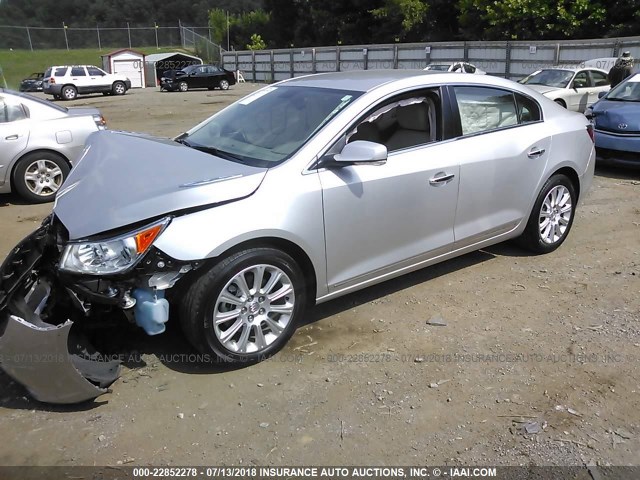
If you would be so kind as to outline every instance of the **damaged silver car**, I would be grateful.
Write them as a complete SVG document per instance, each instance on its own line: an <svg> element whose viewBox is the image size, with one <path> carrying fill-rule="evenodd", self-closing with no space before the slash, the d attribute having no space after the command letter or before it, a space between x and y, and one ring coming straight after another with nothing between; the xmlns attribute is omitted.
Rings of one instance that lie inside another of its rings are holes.
<svg viewBox="0 0 640 480"><path fill-rule="evenodd" d="M419 71L367 71L316 75L292 79L266 87L242 99L171 141L128 133L106 131L93 134L57 196L51 217L9 253L0 270L0 359L3 369L42 402L75 403L99 396L118 376L119 364L107 361L82 341L84 328L121 314L152 336L163 332L172 311L195 349L225 361L251 364L278 351L294 332L307 307L504 240L515 239L536 253L556 250L569 235L578 202L592 183L595 156L591 126L583 116L564 109L525 86L494 77Z"/></svg>

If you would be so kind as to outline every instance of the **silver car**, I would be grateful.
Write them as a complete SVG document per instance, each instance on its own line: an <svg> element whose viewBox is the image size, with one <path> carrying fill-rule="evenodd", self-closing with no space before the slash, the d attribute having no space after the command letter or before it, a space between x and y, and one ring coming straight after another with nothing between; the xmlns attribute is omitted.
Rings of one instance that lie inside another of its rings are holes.
<svg viewBox="0 0 640 480"><path fill-rule="evenodd" d="M549 98L569 110L583 112L597 101L601 92L609 92L610 84L606 71L598 68L550 68L536 71L519 81Z"/></svg>
<svg viewBox="0 0 640 480"><path fill-rule="evenodd" d="M374 71L313 75L276 83L245 97L171 141L108 130L92 135L82 156L56 198L52 216L10 253L0 270L0 304L4 333L0 340L3 368L42 401L73 403L100 395L119 372L114 362L98 363L68 354L66 340L72 324L111 318L117 311L152 335L163 333L172 304L186 336L202 354L231 362L250 364L273 354L285 344L308 307L465 253L513 238L535 253L552 252L565 241L573 223L577 205L592 183L595 156L591 126L584 116L566 110L524 86L500 78L417 71ZM24 361L44 354L67 360L25 365Z"/></svg>
<svg viewBox="0 0 640 480"><path fill-rule="evenodd" d="M87 137L92 133L106 128L106 122L98 110L94 108L76 108L68 109L29 95L0 88L0 194L14 191L30 203L38 203L52 201L69 172L74 161L82 151Z"/></svg>

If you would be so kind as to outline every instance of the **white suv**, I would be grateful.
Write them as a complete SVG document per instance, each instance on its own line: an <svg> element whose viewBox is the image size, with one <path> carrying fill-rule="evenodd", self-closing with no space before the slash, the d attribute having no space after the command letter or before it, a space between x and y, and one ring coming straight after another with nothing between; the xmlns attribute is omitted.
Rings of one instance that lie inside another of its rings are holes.
<svg viewBox="0 0 640 480"><path fill-rule="evenodd" d="M71 100L75 99L78 94L99 93L106 95L124 95L131 86L131 81L125 76L121 74L110 74L97 67L88 65L75 65L73 66L52 66L46 70L43 82L43 90L45 94L53 95L55 99Z"/></svg>

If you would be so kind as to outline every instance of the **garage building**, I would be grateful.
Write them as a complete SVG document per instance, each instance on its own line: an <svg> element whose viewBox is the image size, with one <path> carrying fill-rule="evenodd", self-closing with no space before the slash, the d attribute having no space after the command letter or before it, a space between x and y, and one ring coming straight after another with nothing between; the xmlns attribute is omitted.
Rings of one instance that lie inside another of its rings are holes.
<svg viewBox="0 0 640 480"><path fill-rule="evenodd" d="M129 49L121 49L102 56L102 61L103 69L110 73L118 73L126 75L131 81L131 88L146 88L144 63L145 59L145 54Z"/></svg>
<svg viewBox="0 0 640 480"><path fill-rule="evenodd" d="M168 53L151 54L146 56L145 61L146 86L153 87L158 86L161 78L164 71L171 70L179 70L193 64L199 65L204 63L201 58L184 53L178 52L170 52Z"/></svg>

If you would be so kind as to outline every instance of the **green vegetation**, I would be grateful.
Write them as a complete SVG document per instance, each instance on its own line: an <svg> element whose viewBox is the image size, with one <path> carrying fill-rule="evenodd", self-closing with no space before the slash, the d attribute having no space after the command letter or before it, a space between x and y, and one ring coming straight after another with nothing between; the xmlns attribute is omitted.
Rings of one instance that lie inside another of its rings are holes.
<svg viewBox="0 0 640 480"><path fill-rule="evenodd" d="M112 49L79 49L77 50L37 50L32 52L28 50L0 50L0 65L9 88L14 89L18 88L21 80L34 72L43 72L48 67L54 65L87 64L102 67L102 56L114 50ZM148 54L181 51L193 54L182 49L164 48L148 47L148 48L133 49Z"/></svg>

